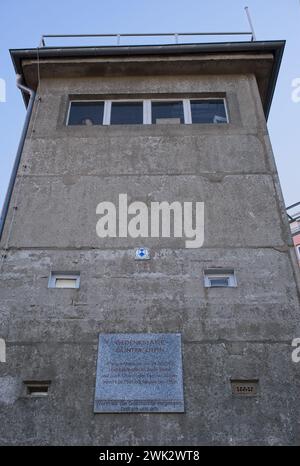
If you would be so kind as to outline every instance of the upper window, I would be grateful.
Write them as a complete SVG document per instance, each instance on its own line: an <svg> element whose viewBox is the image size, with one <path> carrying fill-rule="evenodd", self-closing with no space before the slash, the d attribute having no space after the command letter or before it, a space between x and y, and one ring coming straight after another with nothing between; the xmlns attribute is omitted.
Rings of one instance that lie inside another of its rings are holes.
<svg viewBox="0 0 300 466"><path fill-rule="evenodd" d="M152 102L151 111L152 109L152 124L173 124L184 123L183 101L160 101L158 102Z"/></svg>
<svg viewBox="0 0 300 466"><path fill-rule="evenodd" d="M110 124L143 124L143 102L120 102L114 101L116 102L112 102L110 120Z"/></svg>
<svg viewBox="0 0 300 466"><path fill-rule="evenodd" d="M68 120L68 125L85 125L89 126L96 125L103 125L104 106L104 102L85 102L71 102Z"/></svg>
<svg viewBox="0 0 300 466"><path fill-rule="evenodd" d="M120 125L143 124L208 124L228 123L225 103L225 99L205 99L193 100L189 99L175 100L151 100L149 99L141 101L122 101L124 100L114 101L109 100L103 101L71 101L69 111L67 122L68 125Z"/></svg>
<svg viewBox="0 0 300 466"><path fill-rule="evenodd" d="M192 123L227 123L226 109L225 108L224 100L191 100L191 107Z"/></svg>

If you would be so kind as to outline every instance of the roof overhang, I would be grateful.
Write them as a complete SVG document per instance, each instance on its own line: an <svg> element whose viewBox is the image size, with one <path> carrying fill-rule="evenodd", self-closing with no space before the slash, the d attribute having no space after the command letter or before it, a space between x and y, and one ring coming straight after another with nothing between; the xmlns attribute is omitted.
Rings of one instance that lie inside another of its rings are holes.
<svg viewBox="0 0 300 466"><path fill-rule="evenodd" d="M279 71L285 45L285 41L258 41L256 42L235 42L171 45L131 46L91 47L49 47L29 49L15 49L10 51L16 73L22 75L25 85L36 90L38 83L39 76L43 78L61 78L101 76L174 75L251 74L256 76L259 90L266 117L268 117ZM27 95L23 95L25 102L27 102Z"/></svg>

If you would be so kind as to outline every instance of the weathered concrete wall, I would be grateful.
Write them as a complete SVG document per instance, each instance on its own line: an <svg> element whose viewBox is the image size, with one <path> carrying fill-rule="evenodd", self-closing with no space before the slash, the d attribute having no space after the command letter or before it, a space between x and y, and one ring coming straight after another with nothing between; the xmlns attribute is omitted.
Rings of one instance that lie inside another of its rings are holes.
<svg viewBox="0 0 300 466"><path fill-rule="evenodd" d="M297 271L292 260L292 240L284 215L284 208L262 108L254 76L233 75L224 77L217 76L62 79L42 79L39 92L42 101L36 104L24 152L12 204L17 206L9 239L8 233L13 211L10 209L1 245L8 244L7 257L3 260L0 285L1 301L1 335L7 341L7 363L0 365L0 403L1 409L0 440L1 444L186 444L300 444L299 408L300 368L291 359L291 340L300 336ZM185 405L187 412L180 414L93 414L93 408L98 334L107 332L182 332ZM226 95L230 119L229 125L65 127L69 95L94 95L101 97L134 96L171 96L175 94L188 97L214 93ZM102 201L117 201L118 193L128 193L129 201L205 201L205 240L202 249L184 249L184 239L99 239L96 235L96 205ZM204 289L203 269L214 266L235 268L239 287L226 289ZM81 272L80 290L47 289L50 270L72 270ZM230 378L259 379L259 396L251 398L238 398L231 395ZM40 399L26 398L22 380L52 380L49 397ZM152 259L146 262L134 262L134 248L142 245L151 247Z"/></svg>

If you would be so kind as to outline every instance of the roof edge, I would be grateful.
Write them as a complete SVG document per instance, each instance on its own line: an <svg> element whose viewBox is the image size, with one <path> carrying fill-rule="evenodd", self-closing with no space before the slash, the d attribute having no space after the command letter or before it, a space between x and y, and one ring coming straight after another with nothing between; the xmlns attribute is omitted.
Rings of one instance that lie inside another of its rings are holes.
<svg viewBox="0 0 300 466"><path fill-rule="evenodd" d="M94 47L95 46L81 47L49 47L22 49L10 49L10 53L16 74L20 74L24 77L22 65L22 60L29 59L63 58L70 58L75 57L80 58L100 56L109 56L164 55L170 54L175 55L184 54L209 53L213 54L229 52L232 53L265 52L272 53L274 57L274 62L270 78L267 95L264 108L266 119L268 119L275 90L286 42L285 40L275 40L277 41L225 42L203 43L175 44L153 45L108 46ZM23 95L24 100L27 105L28 99L27 95Z"/></svg>

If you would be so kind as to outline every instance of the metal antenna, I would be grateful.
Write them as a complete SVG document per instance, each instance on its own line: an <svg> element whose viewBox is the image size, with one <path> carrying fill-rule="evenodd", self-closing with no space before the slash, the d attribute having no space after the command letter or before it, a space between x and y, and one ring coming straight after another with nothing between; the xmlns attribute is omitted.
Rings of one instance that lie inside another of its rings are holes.
<svg viewBox="0 0 300 466"><path fill-rule="evenodd" d="M245 9L247 16L248 20L252 33L252 41L256 41L256 36L252 21L249 10L249 9L246 5Z"/></svg>

